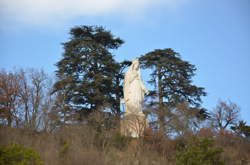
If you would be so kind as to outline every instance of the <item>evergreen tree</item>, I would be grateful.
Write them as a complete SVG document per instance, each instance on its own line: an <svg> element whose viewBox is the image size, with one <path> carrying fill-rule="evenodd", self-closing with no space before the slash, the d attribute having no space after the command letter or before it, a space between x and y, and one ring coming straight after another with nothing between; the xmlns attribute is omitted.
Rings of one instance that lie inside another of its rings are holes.
<svg viewBox="0 0 250 165"><path fill-rule="evenodd" d="M204 88L198 87L192 84L192 78L196 69L195 66L186 61L182 60L178 53L171 49L158 49L143 55L140 59L143 68L149 69L153 70L152 71L149 82L148 83L154 86L154 89L150 91L149 97L150 97L151 103L157 111L158 117L160 124L160 130L164 131L165 116L171 116L169 109L174 108L178 103L188 102L192 106L199 107L201 102L201 96L205 96ZM206 111L202 108L201 114L207 115Z"/></svg>
<svg viewBox="0 0 250 165"><path fill-rule="evenodd" d="M242 136L250 139L250 126L245 123L247 122L243 121L239 121L237 125L233 126L231 126L231 129L236 133Z"/></svg>
<svg viewBox="0 0 250 165"><path fill-rule="evenodd" d="M54 85L55 91L63 91L65 96L64 101L77 112L79 112L80 116L88 114L95 110L98 110L105 107L110 107L113 111L117 106L121 88L116 82L120 75L121 64L116 63L111 52L110 51L118 48L123 44L122 40L113 36L110 31L106 31L103 27L93 26L79 26L71 29L70 31L71 39L67 42L63 43L64 49L63 58L56 64L58 68L57 73L58 80Z"/></svg>

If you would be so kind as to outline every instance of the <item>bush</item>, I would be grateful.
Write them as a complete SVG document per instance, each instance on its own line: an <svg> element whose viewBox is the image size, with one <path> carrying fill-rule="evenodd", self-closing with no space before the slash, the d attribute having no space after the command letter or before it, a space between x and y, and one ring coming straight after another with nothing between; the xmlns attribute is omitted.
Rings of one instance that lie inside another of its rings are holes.
<svg viewBox="0 0 250 165"><path fill-rule="evenodd" d="M117 135L116 133L112 139L113 143L115 148L122 150L125 148L126 148L133 138L124 136L117 133Z"/></svg>
<svg viewBox="0 0 250 165"><path fill-rule="evenodd" d="M2 146L0 146L0 165L41 165L43 164L40 157L38 153L36 152L31 148L22 146L18 144L12 144L6 147Z"/></svg>
<svg viewBox="0 0 250 165"><path fill-rule="evenodd" d="M64 143L60 150L59 151L60 157L62 157L63 158L69 151L70 144L68 142L64 142Z"/></svg>
<svg viewBox="0 0 250 165"><path fill-rule="evenodd" d="M198 138L194 138L190 140L184 149L184 150L176 154L176 164L179 165L224 165L224 161L221 160L221 153L224 151L220 148L216 147L214 147L214 143L213 139L204 137L200 137Z"/></svg>

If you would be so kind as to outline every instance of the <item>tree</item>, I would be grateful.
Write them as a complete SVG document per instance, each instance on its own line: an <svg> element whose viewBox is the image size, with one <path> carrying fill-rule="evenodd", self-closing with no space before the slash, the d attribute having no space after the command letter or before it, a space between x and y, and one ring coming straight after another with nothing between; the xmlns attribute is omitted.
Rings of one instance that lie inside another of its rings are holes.
<svg viewBox="0 0 250 165"><path fill-rule="evenodd" d="M20 127L24 127L29 128L35 130L40 130L45 128L48 124L48 114L50 113L54 99L51 93L52 83L48 75L42 70L30 69L25 70L21 69L7 72L1 69L0 76L0 120L1 124L5 124L9 126Z"/></svg>
<svg viewBox="0 0 250 165"><path fill-rule="evenodd" d="M216 107L211 113L211 118L212 126L217 129L221 131L226 129L230 126L232 126L236 125L239 119L240 107L239 109L238 105L230 101L226 102L227 101L219 101Z"/></svg>
<svg viewBox="0 0 250 165"><path fill-rule="evenodd" d="M45 98L46 92L50 92L48 91L46 91L46 86L48 78L45 72L41 70L42 71L35 70L31 70L30 75L31 85L31 90L32 92L30 94L31 103L30 116L30 124L31 128L36 130L41 125L43 113L43 105Z"/></svg>
<svg viewBox="0 0 250 165"><path fill-rule="evenodd" d="M51 107L49 107L49 101L51 105L52 101L52 97L54 97L50 94L52 85L51 80L51 79L43 70L33 69L21 69L15 72L18 75L19 79L18 83L20 87L20 90L18 94L19 98L18 99L18 108L22 117L22 123L24 127L27 127L34 130L41 129L45 123L45 119L47 115L47 112L50 111Z"/></svg>
<svg viewBox="0 0 250 165"><path fill-rule="evenodd" d="M200 113L204 112L201 110L203 109L190 107L190 105L186 102L176 105L176 107L172 109L172 113L171 116L167 116L171 119L169 119L167 124L169 129L171 130L169 131L174 130L175 134L179 135L180 136L188 136L193 135L193 134L198 132L200 128L201 124L204 120L204 115Z"/></svg>
<svg viewBox="0 0 250 165"><path fill-rule="evenodd" d="M20 119L19 118L17 110L17 104L19 96L20 88L18 75L14 73L7 73L6 71L2 70L0 72L0 111L1 123L5 123L7 120L7 125L11 127L14 119L16 121L16 125L18 125Z"/></svg>
<svg viewBox="0 0 250 165"><path fill-rule="evenodd" d="M237 125L233 126L231 126L231 129L238 134L244 137L249 138L250 138L250 126L246 124L247 123L243 121L239 121Z"/></svg>
<svg viewBox="0 0 250 165"><path fill-rule="evenodd" d="M76 114L75 114L71 105L66 103L66 93L63 92L63 91L59 91L55 94L55 101L52 107L52 111L49 114L50 119L52 123L51 123L54 127L55 129L58 126L68 124L68 123L73 121L75 117L76 118L77 118Z"/></svg>
<svg viewBox="0 0 250 165"><path fill-rule="evenodd" d="M203 88L192 85L192 78L195 74L195 66L186 61L182 60L179 54L173 50L168 48L169 49L158 49L143 55L140 59L143 68L149 69L153 70L150 76L149 84L153 85L154 89L150 91L149 97L151 98L151 105L153 105L156 113L158 114L158 119L160 123L160 127L161 131L164 131L165 123L165 116L171 116L170 110L178 104L181 103L186 102L190 104L190 106L199 107L201 102L201 97L206 95ZM206 115L203 108L203 114Z"/></svg>
<svg viewBox="0 0 250 165"><path fill-rule="evenodd" d="M21 109L23 109L24 115L24 124L25 126L29 126L30 120L30 107L31 105L30 100L31 92L32 92L30 87L29 78L26 72L22 69L20 69L18 75L19 73L19 78L20 89L21 89L19 94L20 98L20 104L22 105L18 107Z"/></svg>
<svg viewBox="0 0 250 165"><path fill-rule="evenodd" d="M118 62L119 68L115 74L113 84L114 82L114 88L112 92L112 93L116 94L115 95L114 99L115 98L112 102L113 107L111 109L114 114L119 118L121 114L120 105L120 101L122 97L123 99L123 86L124 74L124 70L132 64L130 63L132 62L124 60L126 61L119 63Z"/></svg>
<svg viewBox="0 0 250 165"><path fill-rule="evenodd" d="M103 27L91 26L78 26L70 30L70 34L71 36L70 41L63 43L64 49L63 57L57 64L58 70L56 71L58 79L54 86L55 91L60 91L64 93L65 97L64 101L77 113L80 114L79 120L82 116L104 107L109 107L113 110L120 107L116 105L120 102L119 98L121 87L117 83L118 76L120 76L119 72L121 67L113 58L113 56L110 51L118 48L124 42L120 39L113 36L110 31L106 31Z"/></svg>

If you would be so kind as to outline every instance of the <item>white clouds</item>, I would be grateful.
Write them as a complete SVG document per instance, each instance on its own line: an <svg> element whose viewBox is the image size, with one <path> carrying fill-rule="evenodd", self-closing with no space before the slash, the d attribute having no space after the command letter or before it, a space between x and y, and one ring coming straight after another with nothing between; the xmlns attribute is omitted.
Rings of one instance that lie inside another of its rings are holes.
<svg viewBox="0 0 250 165"><path fill-rule="evenodd" d="M109 14L128 15L132 15L140 13L145 11L145 10L154 6L163 5L170 7L180 4L183 0L0 0L0 7L1 17L8 21L10 19L26 23L39 24L45 24L50 22L59 21L64 21L73 18L77 16L99 16Z"/></svg>

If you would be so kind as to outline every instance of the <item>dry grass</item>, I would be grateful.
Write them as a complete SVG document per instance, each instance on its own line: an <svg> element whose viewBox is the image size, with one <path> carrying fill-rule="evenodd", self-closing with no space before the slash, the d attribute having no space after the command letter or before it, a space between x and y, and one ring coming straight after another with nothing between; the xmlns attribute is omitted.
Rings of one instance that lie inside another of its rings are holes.
<svg viewBox="0 0 250 165"><path fill-rule="evenodd" d="M119 136L119 130L108 130L97 131L93 127L85 125L75 125L73 126L67 126L53 133L41 132L36 132L31 130L6 127L0 127L0 144L3 145L13 143L17 143L26 146L30 146L40 153L42 159L45 165L175 165L175 154L186 144L187 137L180 137L176 139L169 139L153 133L149 131L142 139L132 139ZM216 136L216 145L222 147L224 151L223 158L225 160L227 165L249 165L250 161L249 155L250 155L250 142L231 134L221 134Z"/></svg>

